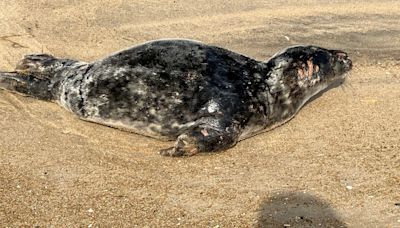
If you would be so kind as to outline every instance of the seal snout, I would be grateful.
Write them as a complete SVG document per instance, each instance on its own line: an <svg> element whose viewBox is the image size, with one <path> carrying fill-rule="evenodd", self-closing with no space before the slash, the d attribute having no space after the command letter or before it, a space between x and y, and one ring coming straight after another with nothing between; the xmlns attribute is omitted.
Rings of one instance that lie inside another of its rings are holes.
<svg viewBox="0 0 400 228"><path fill-rule="evenodd" d="M348 70L351 70L352 68L352 64L353 66L351 59L347 59L345 62L347 65Z"/></svg>
<svg viewBox="0 0 400 228"><path fill-rule="evenodd" d="M352 62L347 53L342 51L335 51L334 53L336 57L337 60L342 64L343 64L343 68L347 71L351 70L352 68Z"/></svg>

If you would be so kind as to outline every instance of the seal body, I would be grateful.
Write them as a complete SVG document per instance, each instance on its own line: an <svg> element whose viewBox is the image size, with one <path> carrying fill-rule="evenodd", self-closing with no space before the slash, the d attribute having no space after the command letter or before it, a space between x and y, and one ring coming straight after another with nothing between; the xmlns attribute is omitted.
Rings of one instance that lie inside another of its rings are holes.
<svg viewBox="0 0 400 228"><path fill-rule="evenodd" d="M292 47L277 54L267 61L261 62L225 49L189 40L159 40L146 43L117 53L95 62L87 63L65 59L60 59L47 55L28 55L18 64L15 72L0 73L0 87L34 96L40 99L55 101L68 110L76 114L82 119L130 131L155 138L176 141L173 147L161 151L161 154L175 156L223 150L233 146L240 140L273 127L289 119L313 96L336 83L344 80L345 73L351 69L351 62L345 53L340 51L332 51L312 46L304 46Z"/></svg>

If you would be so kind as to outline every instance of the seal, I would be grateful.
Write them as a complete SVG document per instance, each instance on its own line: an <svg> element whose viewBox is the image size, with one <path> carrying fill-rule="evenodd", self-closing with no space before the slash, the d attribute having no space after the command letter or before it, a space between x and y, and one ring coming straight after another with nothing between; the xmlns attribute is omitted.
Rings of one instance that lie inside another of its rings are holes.
<svg viewBox="0 0 400 228"><path fill-rule="evenodd" d="M102 124L163 140L176 140L173 147L161 150L160 154L168 156L194 155L200 152L210 152L226 150L241 140L271 129L291 119L305 103L318 94L342 83L353 64L344 51L330 50L314 46L297 46L288 48L276 54L267 61L259 61L222 48L189 40L156 40L118 52L95 62L87 63L69 59L58 58L45 54L25 56L17 65L14 72L0 72L0 87L44 100L57 102L61 106L85 120Z"/></svg>

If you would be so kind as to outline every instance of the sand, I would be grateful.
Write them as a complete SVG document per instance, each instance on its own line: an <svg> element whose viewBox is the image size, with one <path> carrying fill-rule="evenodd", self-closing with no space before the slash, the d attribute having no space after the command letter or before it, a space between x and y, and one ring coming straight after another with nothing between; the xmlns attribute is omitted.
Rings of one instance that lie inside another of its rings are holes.
<svg viewBox="0 0 400 228"><path fill-rule="evenodd" d="M279 50L290 45L307 43L349 51L355 65L344 89L338 88L329 91L303 108L293 120L277 129L240 142L236 147L222 153L182 158L166 158L158 155L157 151L171 144L80 120L57 105L0 90L0 226L115 227L175 227L285 227L400 227L400 37L400 2L384 0L283 1L243 0L222 1L188 0L51 0L1 0L0 8L0 70L11 70L24 54L45 52L58 56L93 61L116 51L153 39L176 37L194 39L228 48L260 60L266 59Z"/></svg>

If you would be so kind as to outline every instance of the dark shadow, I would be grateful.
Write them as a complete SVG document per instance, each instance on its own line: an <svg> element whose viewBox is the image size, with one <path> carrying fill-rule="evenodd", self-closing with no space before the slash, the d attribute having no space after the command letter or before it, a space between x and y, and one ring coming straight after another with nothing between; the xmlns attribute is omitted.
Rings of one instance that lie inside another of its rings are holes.
<svg viewBox="0 0 400 228"><path fill-rule="evenodd" d="M298 192L282 192L280 193L276 193L266 200L261 207L258 218L258 227L332 227L347 227L340 217L329 205L328 203L316 197L306 193Z"/></svg>

